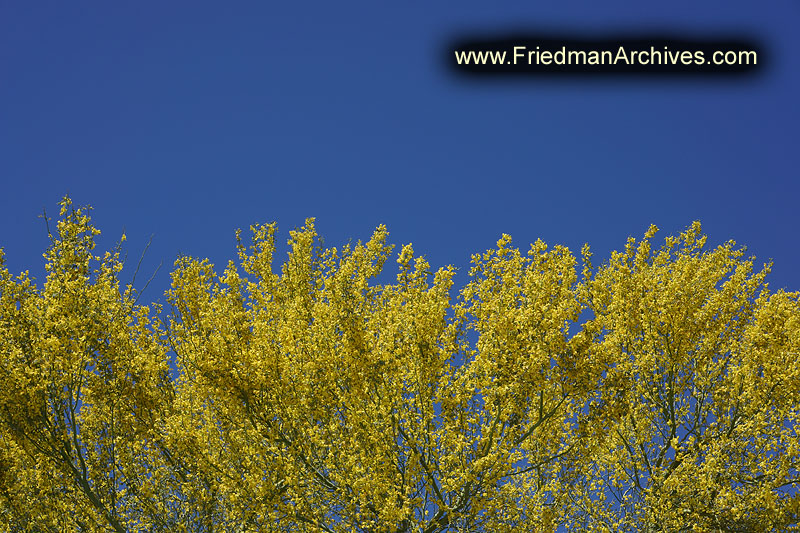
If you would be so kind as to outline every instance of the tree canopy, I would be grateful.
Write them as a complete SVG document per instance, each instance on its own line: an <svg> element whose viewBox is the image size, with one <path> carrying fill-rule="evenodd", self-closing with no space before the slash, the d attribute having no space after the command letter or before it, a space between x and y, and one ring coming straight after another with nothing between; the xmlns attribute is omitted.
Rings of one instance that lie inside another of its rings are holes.
<svg viewBox="0 0 800 533"><path fill-rule="evenodd" d="M433 270L408 244L395 254L383 225L367 241L332 249L321 246L312 218L289 235L287 259L276 270L276 225L253 226L249 239L237 234L238 259L219 271L206 260L183 257L176 260L166 306L142 305L136 288L120 281L120 248L99 255L88 210L65 200L46 257L46 281L38 288L27 272L11 275L0 252L0 531L350 532L541 531L780 531L800 529L798 416L800 409L800 295L767 288L768 264L760 269L733 241L709 248L698 222L655 246L655 226L598 265L586 245L577 259L569 249L537 241L523 253L503 234L495 248L473 256L468 276L458 288L454 267ZM396 259L396 282L382 283L384 265Z"/></svg>

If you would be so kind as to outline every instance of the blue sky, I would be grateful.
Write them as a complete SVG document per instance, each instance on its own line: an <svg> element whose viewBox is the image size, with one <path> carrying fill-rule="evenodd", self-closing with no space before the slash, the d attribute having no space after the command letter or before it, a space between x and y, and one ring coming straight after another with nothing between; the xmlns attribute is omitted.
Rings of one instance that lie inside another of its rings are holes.
<svg viewBox="0 0 800 533"><path fill-rule="evenodd" d="M161 300L177 253L207 257L220 266L235 256L234 230L258 222L278 221L282 236L312 215L327 245L367 238L378 224L387 224L394 244L410 242L436 267L451 264L461 268L461 283L471 254L489 248L505 232L523 249L538 238L578 250L587 241L601 258L654 223L671 234L700 219L714 244L733 238L761 260L775 259L771 286L800 289L800 263L797 159L800 81L800 2L789 0L760 4L749 2L460 2L456 3L300 2L15 2L0 0L0 239L12 271L28 269L40 278L47 239L40 212L57 213L57 201L66 193L78 204L90 204L108 247L126 230L130 260L135 264L151 233L155 236L139 279L165 263L144 299ZM722 33L755 37L769 50L770 66L755 76L706 78L533 79L521 81L459 78L446 68L445 44L453 35L527 29L557 33L640 32L658 29L701 36Z"/></svg>

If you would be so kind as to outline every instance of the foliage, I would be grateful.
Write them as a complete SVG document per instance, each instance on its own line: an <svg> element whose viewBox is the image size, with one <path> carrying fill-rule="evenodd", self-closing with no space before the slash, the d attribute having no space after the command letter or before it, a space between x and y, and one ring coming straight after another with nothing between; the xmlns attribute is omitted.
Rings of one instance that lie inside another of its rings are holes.
<svg viewBox="0 0 800 533"><path fill-rule="evenodd" d="M395 283L378 283L385 263L393 257L385 227L379 227L368 242L336 248L321 248L313 221L290 233L288 258L275 272L276 225L254 226L249 243L238 237L238 259L218 274L208 261L180 257L176 263L167 297L171 312L138 304L135 288L121 285L119 251L93 256L96 234L86 211L64 200L57 232L47 253L47 281L38 289L26 272L14 277L0 261L0 531L350 531L373 532L504 531L767 531L797 528L800 392L800 306L797 293L769 292L761 271L732 242L709 250L697 223L653 252L654 227L596 268L585 246L581 273L570 250L538 241L522 254L504 234L495 249L473 256L468 281L456 292L452 266L436 271L407 244L396 257L398 272Z"/></svg>
<svg viewBox="0 0 800 533"><path fill-rule="evenodd" d="M652 227L640 244L630 238L623 253L617 253L577 291L594 316L582 328L592 339L591 357L596 383L588 405L588 437L578 484L570 490L576 524L587 531L784 531L798 524L798 417L800 413L800 316L797 293L768 292L764 279L770 267L755 273L752 261L730 243L705 252L706 239L696 222L680 238L668 237L662 249L652 253L650 241L656 229Z"/></svg>

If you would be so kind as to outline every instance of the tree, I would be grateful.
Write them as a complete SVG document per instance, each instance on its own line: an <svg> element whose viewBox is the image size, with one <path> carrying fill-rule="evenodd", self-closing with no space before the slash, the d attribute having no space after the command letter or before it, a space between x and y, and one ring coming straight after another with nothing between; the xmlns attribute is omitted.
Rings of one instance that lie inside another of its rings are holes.
<svg viewBox="0 0 800 533"><path fill-rule="evenodd" d="M587 440L580 482L570 489L572 520L588 531L784 531L800 527L798 420L800 413L800 312L797 293L769 292L764 281L771 265L758 272L732 241L708 252L698 222L678 238L668 237L662 249L651 253L652 227L638 244L630 238L623 253L614 253L609 262L587 278L577 292L594 317L583 326L583 333L592 337L591 359L596 386L588 404L587 432L597 437Z"/></svg>
<svg viewBox="0 0 800 533"><path fill-rule="evenodd" d="M65 198L53 243L45 255L48 277L42 289L35 288L26 271L14 279L0 259L0 457L0 525L11 531L128 531L148 514L157 515L158 499L151 496L159 476L160 459L153 430L167 407L171 389L166 351L157 323L151 320L148 308L136 306L131 286L121 293L117 276L122 266L117 252L93 257L94 238L99 232L91 226L86 210L74 209Z"/></svg>
<svg viewBox="0 0 800 533"><path fill-rule="evenodd" d="M394 255L381 225L368 242L336 248L321 248L313 221L290 233L288 258L275 272L276 225L253 226L250 242L238 237L238 258L218 274L208 261L181 257L176 263L167 298L171 311L137 305L138 294L131 284L121 288L119 251L93 256L95 230L86 212L65 199L47 259L47 280L40 290L25 273L13 278L0 260L0 526L5 531L332 531L393 532L482 531L555 531L559 526L596 531L764 531L798 526L797 465L800 442L796 433L800 390L800 307L797 293L768 292L764 277L732 242L708 251L698 223L651 253L655 228L595 269L585 248L582 276L569 249L537 242L522 254L505 234L494 249L474 256L468 281L456 292L452 266L436 271L408 245L399 251L396 282L378 283L385 263Z"/></svg>

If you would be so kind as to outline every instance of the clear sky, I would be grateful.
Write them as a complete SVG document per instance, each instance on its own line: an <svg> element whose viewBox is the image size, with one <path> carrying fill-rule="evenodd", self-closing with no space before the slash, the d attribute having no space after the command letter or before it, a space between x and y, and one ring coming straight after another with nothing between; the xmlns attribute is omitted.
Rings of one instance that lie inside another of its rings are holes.
<svg viewBox="0 0 800 533"><path fill-rule="evenodd" d="M49 2L0 0L0 240L13 272L28 268L39 278L47 234L39 213L57 214L57 201L66 193L78 204L90 204L108 247L126 230L129 256L134 264L151 234L155 237L142 268L148 275L163 261L165 265L144 299L161 299L177 253L209 258L219 266L235 256L234 230L258 222L278 221L282 237L312 215L327 245L368 238L375 226L385 222L395 244L410 242L436 267L451 263L465 271L471 254L489 248L505 232L523 249L538 238L578 250L587 241L601 258L654 223L666 233L677 232L700 219L714 244L733 238L761 260L775 259L772 287L800 288L798 129L800 122L800 2L785 0L763 3L738 1L604 2L280 2ZM675 78L473 79L455 76L447 67L446 41L456 34L529 30L569 34L662 30L701 36L722 33L755 37L769 50L770 67L748 77Z"/></svg>

